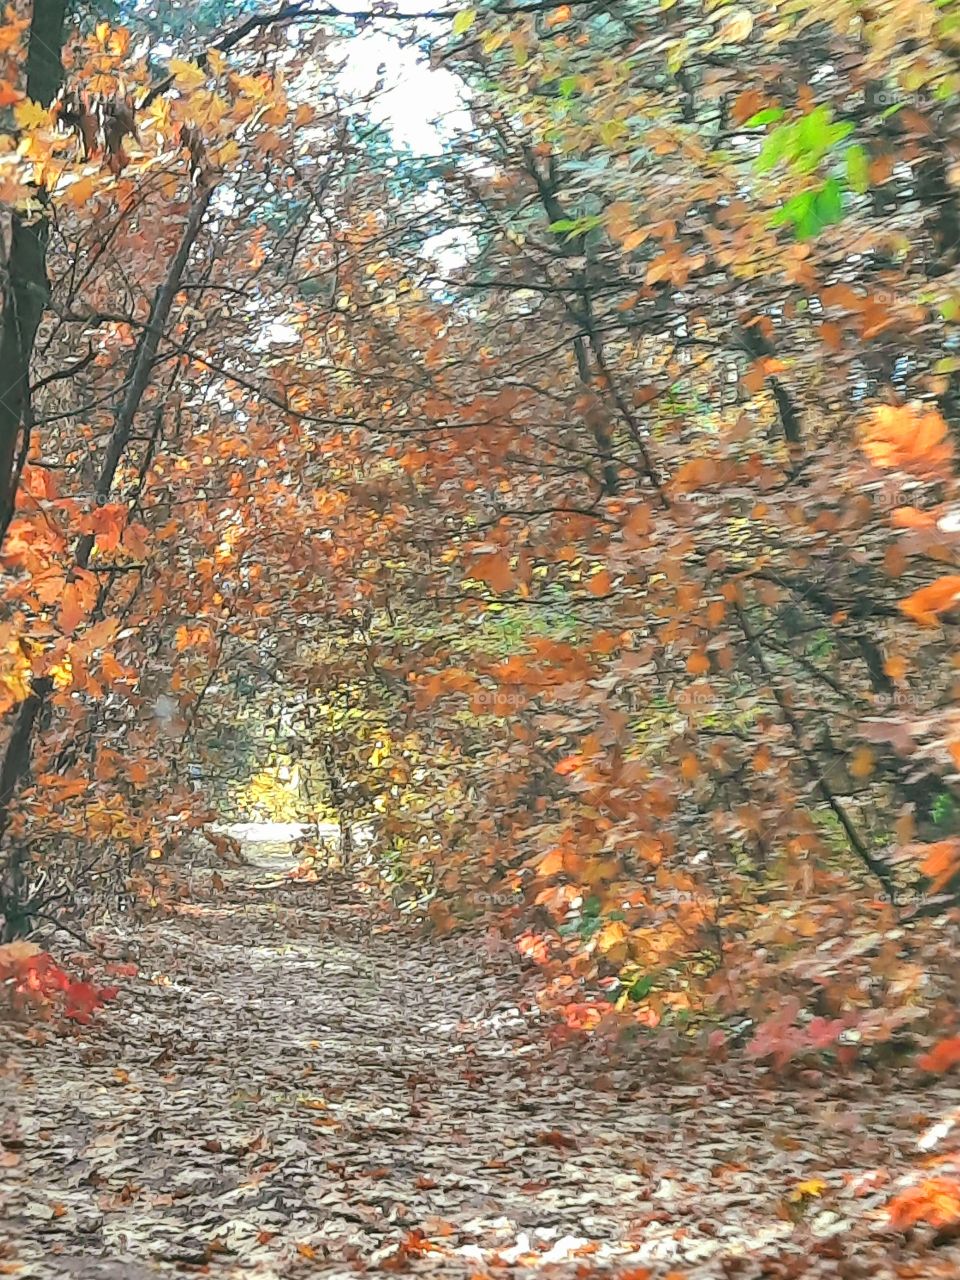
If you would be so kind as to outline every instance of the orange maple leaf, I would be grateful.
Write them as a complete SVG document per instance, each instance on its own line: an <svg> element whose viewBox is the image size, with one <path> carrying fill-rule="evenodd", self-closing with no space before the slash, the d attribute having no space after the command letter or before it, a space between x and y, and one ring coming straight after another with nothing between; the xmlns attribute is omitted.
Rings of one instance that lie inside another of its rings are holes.
<svg viewBox="0 0 960 1280"><path fill-rule="evenodd" d="M905 470L919 475L942 472L949 467L953 457L953 448L948 436L948 426L936 409L925 410L915 405L898 406L880 405L873 409L870 419L861 429L860 442L862 450L873 463L881 468Z"/></svg>
<svg viewBox="0 0 960 1280"><path fill-rule="evenodd" d="M960 575L945 575L927 586L919 589L898 604L901 612L921 625L928 626L936 626L939 620L938 615L950 609L960 598Z"/></svg>
<svg viewBox="0 0 960 1280"><path fill-rule="evenodd" d="M893 1226L899 1230L905 1230L923 1221L937 1228L943 1228L960 1222L960 1180L943 1176L929 1178L894 1197L887 1206L887 1214Z"/></svg>

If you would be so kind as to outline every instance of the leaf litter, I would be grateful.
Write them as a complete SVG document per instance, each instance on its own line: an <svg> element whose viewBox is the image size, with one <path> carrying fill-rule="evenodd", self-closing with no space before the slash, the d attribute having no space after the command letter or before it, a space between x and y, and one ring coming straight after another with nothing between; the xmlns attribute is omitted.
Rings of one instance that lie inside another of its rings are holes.
<svg viewBox="0 0 960 1280"><path fill-rule="evenodd" d="M548 1049L544 1026L517 962L468 938L429 939L389 917L343 879L306 886L263 878L275 862L261 858L237 870L194 878L194 898L135 935L140 969L94 1022L57 1037L24 1023L4 1024L0 1142L0 1275L115 1280L189 1274L223 1277L345 1277L367 1273L450 1276L622 1277L627 1280L823 1277L952 1277L960 1274L960 1147L956 1142L960 1092L945 1079L914 1091L864 1076L773 1088L759 1067L719 1063L696 1079L651 1057L602 1058L588 1040L578 1054Z"/></svg>

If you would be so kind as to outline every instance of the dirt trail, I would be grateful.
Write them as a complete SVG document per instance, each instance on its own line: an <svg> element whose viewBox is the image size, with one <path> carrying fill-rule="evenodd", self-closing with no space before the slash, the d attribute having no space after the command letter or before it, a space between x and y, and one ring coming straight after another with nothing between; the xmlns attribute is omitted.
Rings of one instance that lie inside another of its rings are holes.
<svg viewBox="0 0 960 1280"><path fill-rule="evenodd" d="M210 870L195 873L195 897L177 916L140 932L141 971L97 1023L69 1039L38 1043L17 1030L0 1052L3 1093L0 1126L0 1275L130 1280L165 1275L350 1277L365 1271L450 1276L594 1276L776 1277L960 1274L956 1245L919 1254L884 1229L881 1207L916 1158L919 1127L960 1098L945 1087L937 1098L873 1096L855 1084L839 1095L759 1092L731 1076L697 1084L649 1083L638 1066L576 1080L545 1052L536 1020L516 1009L518 979L510 960L489 957L476 942L426 942L376 916L350 886L274 887L284 864L262 847L249 867L224 874L225 889L212 891Z"/></svg>

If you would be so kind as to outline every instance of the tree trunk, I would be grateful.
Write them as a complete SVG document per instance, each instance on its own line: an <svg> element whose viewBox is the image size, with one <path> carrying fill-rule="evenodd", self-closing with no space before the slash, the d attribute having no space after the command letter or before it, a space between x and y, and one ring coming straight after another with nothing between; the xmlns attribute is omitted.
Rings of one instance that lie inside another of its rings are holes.
<svg viewBox="0 0 960 1280"><path fill-rule="evenodd" d="M49 225L46 215L25 217L15 210L11 214L10 258L0 268L6 267L0 328L0 544L12 517L21 461L25 457L32 425L30 399L30 367L36 334L50 294L45 265ZM66 0L34 0L27 55L27 95L42 106L49 106L59 90L63 75L61 56ZM38 196L43 203L46 193L39 191Z"/></svg>

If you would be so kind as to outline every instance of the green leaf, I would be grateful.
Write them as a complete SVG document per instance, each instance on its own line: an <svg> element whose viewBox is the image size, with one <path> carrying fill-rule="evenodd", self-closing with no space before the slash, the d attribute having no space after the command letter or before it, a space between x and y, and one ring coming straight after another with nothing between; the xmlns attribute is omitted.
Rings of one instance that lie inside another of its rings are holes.
<svg viewBox="0 0 960 1280"><path fill-rule="evenodd" d="M853 131L853 123L846 121L833 122L830 108L820 105L796 124L793 151L793 166L799 172L812 173L829 150Z"/></svg>
<svg viewBox="0 0 960 1280"><path fill-rule="evenodd" d="M784 109L772 107L759 111L749 118L745 123L745 127L751 128L773 123L781 119L785 114Z"/></svg>
<svg viewBox="0 0 960 1280"><path fill-rule="evenodd" d="M627 989L628 996L631 1001L639 1002L644 999L653 988L655 981L654 976L650 974L639 976Z"/></svg>
<svg viewBox="0 0 960 1280"><path fill-rule="evenodd" d="M454 16L452 26L453 34L458 36L464 34L471 28L475 21L477 14L476 9L471 8L460 11Z"/></svg>
<svg viewBox="0 0 960 1280"><path fill-rule="evenodd" d="M831 114L829 107L821 105L803 117L799 124L797 138L797 148L800 153L816 153L825 151L829 145L829 137Z"/></svg>
<svg viewBox="0 0 960 1280"><path fill-rule="evenodd" d="M768 135L759 154L755 163L755 168L760 173L768 172L774 168L783 157L792 140L792 126L781 126Z"/></svg>
<svg viewBox="0 0 960 1280"><path fill-rule="evenodd" d="M775 227L791 223L796 228L803 220L809 216L814 196L813 192L804 192L792 198L776 211L771 219L771 225Z"/></svg>
<svg viewBox="0 0 960 1280"><path fill-rule="evenodd" d="M940 792L936 798L932 807L932 817L937 826L948 829L953 823L956 811L955 806L948 792Z"/></svg>
<svg viewBox="0 0 960 1280"><path fill-rule="evenodd" d="M602 215L585 215L575 219L566 218L557 220L549 225L549 230L560 233L567 233L567 238L580 234L584 234L602 224L604 220Z"/></svg>
<svg viewBox="0 0 960 1280"><path fill-rule="evenodd" d="M840 182L835 178L831 178L817 194L815 200L815 212L820 224L824 226L841 221L843 216L843 192Z"/></svg>
<svg viewBox="0 0 960 1280"><path fill-rule="evenodd" d="M577 90L578 79L576 75L568 75L559 80L559 91L562 97L567 98L571 98Z"/></svg>
<svg viewBox="0 0 960 1280"><path fill-rule="evenodd" d="M847 137L853 132L855 127L853 122L847 121L840 121L835 124L831 131L830 144L831 146Z"/></svg>
<svg viewBox="0 0 960 1280"><path fill-rule="evenodd" d="M773 227L791 224L798 239L810 239L826 226L841 221L843 214L843 190L837 179L831 178L823 187L816 191L803 192L787 201L770 219Z"/></svg>
<svg viewBox="0 0 960 1280"><path fill-rule="evenodd" d="M848 148L846 154L846 174L849 187L854 191L863 195L869 188L870 184L869 171L869 157L864 147L856 143Z"/></svg>

